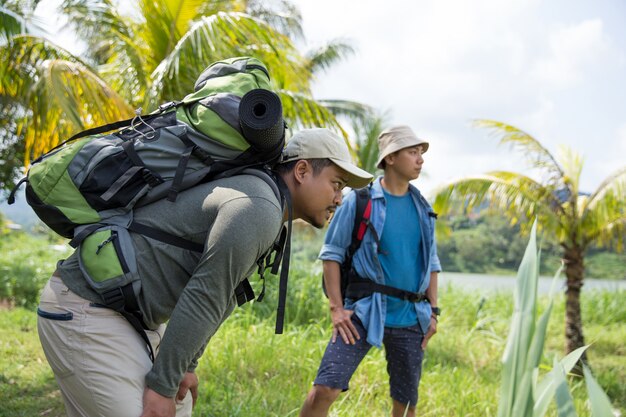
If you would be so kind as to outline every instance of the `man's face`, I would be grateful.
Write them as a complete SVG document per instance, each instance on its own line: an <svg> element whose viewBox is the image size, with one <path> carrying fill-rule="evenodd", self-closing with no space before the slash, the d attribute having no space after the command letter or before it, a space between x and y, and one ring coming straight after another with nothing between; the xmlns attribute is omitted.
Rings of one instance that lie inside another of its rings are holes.
<svg viewBox="0 0 626 417"><path fill-rule="evenodd" d="M410 181L418 178L421 172L422 166L424 162L423 155L423 149L421 145L405 148L398 151L391 155L391 160L386 163L392 169L400 176L405 178Z"/></svg>
<svg viewBox="0 0 626 417"><path fill-rule="evenodd" d="M322 228L330 218L338 205L342 203L342 190L345 186L347 181L347 173L336 165L332 164L324 168L316 175L313 174L311 165L307 161L308 170L303 177L299 193L299 207L297 207L298 217L317 228Z"/></svg>

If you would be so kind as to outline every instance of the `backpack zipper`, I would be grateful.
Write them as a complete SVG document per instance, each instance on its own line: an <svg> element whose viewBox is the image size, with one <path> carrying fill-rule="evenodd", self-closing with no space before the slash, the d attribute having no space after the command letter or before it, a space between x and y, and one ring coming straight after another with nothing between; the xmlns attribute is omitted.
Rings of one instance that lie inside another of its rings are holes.
<svg viewBox="0 0 626 417"><path fill-rule="evenodd" d="M111 235L109 237L99 244L96 250L97 255L108 243L113 243L114 249L123 272L128 274L128 266L123 255L121 246L119 242L118 235L117 231L111 231Z"/></svg>
<svg viewBox="0 0 626 417"><path fill-rule="evenodd" d="M120 242L118 238L118 234L116 231L112 231L112 236L114 236L113 241L114 248L121 266L122 270L125 274L129 273L129 269L124 256Z"/></svg>

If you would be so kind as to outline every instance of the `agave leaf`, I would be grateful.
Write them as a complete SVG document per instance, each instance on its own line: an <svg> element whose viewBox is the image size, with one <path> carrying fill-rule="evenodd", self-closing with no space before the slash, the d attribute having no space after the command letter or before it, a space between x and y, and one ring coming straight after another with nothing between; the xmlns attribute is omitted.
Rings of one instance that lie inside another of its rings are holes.
<svg viewBox="0 0 626 417"><path fill-rule="evenodd" d="M609 417L614 416L610 400L604 391L592 375L590 370L585 366L583 364L583 371L588 394L591 411L591 415L594 417Z"/></svg>
<svg viewBox="0 0 626 417"><path fill-rule="evenodd" d="M558 417L577 417L577 414L575 410L573 400L568 387L565 377L565 373L562 366L556 362L555 367L555 382L556 388L555 397L557 405L557 413Z"/></svg>
<svg viewBox="0 0 626 417"><path fill-rule="evenodd" d="M503 356L503 374L498 416L503 417L518 415L522 416L529 404L533 367L527 367L527 353L530 347L535 324L535 318L537 283L538 278L536 232L537 222L535 221L532 226L530 238L518 272L514 297L515 306L506 347Z"/></svg>
<svg viewBox="0 0 626 417"><path fill-rule="evenodd" d="M556 365L555 365L550 373L546 375L542 381L537 386L535 398L536 398L533 413L533 417L540 417L544 416L548 408L550 402L556 391L558 379L556 374L559 370ZM569 373L578 362L580 358L589 345L587 345L575 350L562 359L558 364L565 373Z"/></svg>

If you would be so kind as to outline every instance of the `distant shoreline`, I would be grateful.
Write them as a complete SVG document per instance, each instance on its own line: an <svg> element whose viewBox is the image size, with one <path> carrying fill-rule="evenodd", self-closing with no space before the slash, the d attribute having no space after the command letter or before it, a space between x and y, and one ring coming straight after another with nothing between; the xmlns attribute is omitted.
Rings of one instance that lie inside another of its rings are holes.
<svg viewBox="0 0 626 417"><path fill-rule="evenodd" d="M444 288L448 285L466 290L478 290L490 292L508 292L513 291L516 281L516 275L498 275L482 274L447 272L442 272L439 276L439 287ZM626 290L626 280L609 280L603 279L587 278L584 282L583 290ZM539 278L538 289L538 293L544 295L549 294L552 285L553 277L543 276ZM555 293L561 293L565 288L565 278L563 277L558 279L555 285Z"/></svg>

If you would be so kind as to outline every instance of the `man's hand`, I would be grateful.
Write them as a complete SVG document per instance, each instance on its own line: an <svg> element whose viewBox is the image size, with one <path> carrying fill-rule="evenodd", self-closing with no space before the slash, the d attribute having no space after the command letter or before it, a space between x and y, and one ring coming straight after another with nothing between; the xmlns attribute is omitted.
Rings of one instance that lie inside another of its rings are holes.
<svg viewBox="0 0 626 417"><path fill-rule="evenodd" d="M332 341L334 344L339 334L346 344L355 344L355 339L360 339L358 332L351 320L351 317L354 313L354 311L345 309L342 307L331 308L331 317L333 326Z"/></svg>
<svg viewBox="0 0 626 417"><path fill-rule="evenodd" d="M193 402L192 408L194 407L197 399L198 393L198 378L194 372L186 372L182 380L179 385L179 389L176 396L176 402L182 402L189 391L191 391L192 398Z"/></svg>
<svg viewBox="0 0 626 417"><path fill-rule="evenodd" d="M145 388L143 399L143 412L140 417L175 417L176 411L176 406L173 398L165 397L148 388Z"/></svg>
<svg viewBox="0 0 626 417"><path fill-rule="evenodd" d="M431 316L430 325L428 331L423 340L421 346L422 350L425 350L429 341L429 340L437 331L437 320L435 317Z"/></svg>

